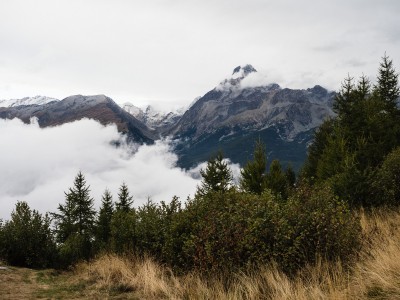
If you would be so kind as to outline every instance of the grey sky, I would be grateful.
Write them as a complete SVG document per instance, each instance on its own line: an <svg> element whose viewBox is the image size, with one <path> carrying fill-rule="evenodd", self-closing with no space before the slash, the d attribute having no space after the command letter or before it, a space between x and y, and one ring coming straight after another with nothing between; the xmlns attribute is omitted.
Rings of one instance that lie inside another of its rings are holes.
<svg viewBox="0 0 400 300"><path fill-rule="evenodd" d="M241 64L250 63L263 74L265 80L294 88L305 88L320 84L330 89L337 89L347 73L356 76L363 74L371 77L375 75L381 56L386 52L394 61L395 66L400 70L400 1L394 0L367 1L363 0L290 1L248 0L204 0L200 1L184 0L133 1L125 0L0 0L0 99L17 98L41 94L61 99L73 94L106 94L118 102L129 101L137 105L154 104L168 108L188 104L196 97L202 95L231 73L234 67Z"/></svg>

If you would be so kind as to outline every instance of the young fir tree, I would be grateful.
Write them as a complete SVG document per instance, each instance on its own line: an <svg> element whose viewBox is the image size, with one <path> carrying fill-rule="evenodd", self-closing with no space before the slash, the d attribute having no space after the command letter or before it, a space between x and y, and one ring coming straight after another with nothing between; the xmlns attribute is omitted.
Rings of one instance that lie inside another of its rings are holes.
<svg viewBox="0 0 400 300"><path fill-rule="evenodd" d="M89 259L92 251L92 241L94 234L94 225L95 211L93 207L95 201L90 196L90 190L86 183L84 176L80 171L75 178L73 187L69 188L69 192L65 192L66 200L65 205L60 204L58 208L59 213L53 214L56 222L56 229L57 239L61 244L61 254L64 258L64 263L69 264L83 258Z"/></svg>
<svg viewBox="0 0 400 300"><path fill-rule="evenodd" d="M112 200L112 196L109 190L106 188L102 197L102 202L96 224L96 241L100 248L108 247L111 238L111 224L114 211L114 207Z"/></svg>
<svg viewBox="0 0 400 300"><path fill-rule="evenodd" d="M128 212L131 210L131 206L133 203L133 198L134 197L130 196L129 190L125 182L123 182L119 190L118 196L118 200L115 204L116 208L116 211L121 211Z"/></svg>
<svg viewBox="0 0 400 300"><path fill-rule="evenodd" d="M379 68L378 72L377 85L375 86L375 90L383 101L385 101L388 111L397 111L397 104L400 93L398 82L398 75L393 67L393 63L385 53Z"/></svg>
<svg viewBox="0 0 400 300"><path fill-rule="evenodd" d="M275 195L279 195L286 199L287 195L287 183L286 178L279 161L277 160L273 160L270 166L269 172L266 177L266 185Z"/></svg>
<svg viewBox="0 0 400 300"><path fill-rule="evenodd" d="M76 203L71 195L65 193L65 204L59 204L58 209L60 213L52 213L53 218L55 219L56 227L56 239L58 243L64 243L68 237L77 232L76 226L77 222L77 217L75 213Z"/></svg>
<svg viewBox="0 0 400 300"><path fill-rule="evenodd" d="M201 185L197 190L197 195L201 196L205 195L210 192L224 192L228 191L232 184L233 177L232 173L227 164L223 159L223 155L220 151L216 156L208 161L207 166L205 170L201 170L200 173L203 179Z"/></svg>
<svg viewBox="0 0 400 300"><path fill-rule="evenodd" d="M241 175L240 186L242 190L246 192L260 195L266 187L265 182L266 165L267 163L265 150L265 146L260 139L256 143L254 153L254 161L249 161L241 171Z"/></svg>

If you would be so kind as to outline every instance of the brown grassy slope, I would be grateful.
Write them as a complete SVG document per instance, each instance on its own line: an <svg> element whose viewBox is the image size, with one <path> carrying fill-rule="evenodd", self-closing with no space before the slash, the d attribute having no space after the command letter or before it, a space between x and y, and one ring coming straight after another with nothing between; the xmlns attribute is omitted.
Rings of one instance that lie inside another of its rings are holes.
<svg viewBox="0 0 400 300"><path fill-rule="evenodd" d="M342 267L341 263L328 263L321 260L315 265L304 268L294 279L290 279L276 267L272 266L262 268L250 274L234 274L232 282L227 288L222 277L211 280L203 280L196 274L191 274L179 277L175 276L172 271L159 265L150 259L137 260L108 255L99 258L90 264L82 264L78 266L77 273L84 280L93 281L92 289L102 290L107 292L124 291L133 296L142 299L367 299L400 299L400 213L387 210L367 214L361 211L361 221L364 237L364 244L358 260L350 270Z"/></svg>
<svg viewBox="0 0 400 300"><path fill-rule="evenodd" d="M321 260L315 265L304 268L294 279L290 279L275 266L264 267L249 274L234 274L228 287L222 283L227 281L217 276L215 280L205 280L195 273L177 277L171 270L156 263L150 258L141 260L111 255L105 255L91 262L77 265L73 272L57 273L51 270L38 271L26 269L12 268L0 271L0 299L153 299L323 299L400 299L400 212L382 210L372 214L361 213L361 221L364 237L364 243L358 259L350 270L345 268L339 263L328 263Z"/></svg>

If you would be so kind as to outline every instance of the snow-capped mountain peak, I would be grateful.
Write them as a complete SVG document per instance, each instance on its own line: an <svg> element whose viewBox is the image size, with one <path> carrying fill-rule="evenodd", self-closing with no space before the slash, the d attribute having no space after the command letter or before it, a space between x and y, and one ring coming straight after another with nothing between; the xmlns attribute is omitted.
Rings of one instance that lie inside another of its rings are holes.
<svg viewBox="0 0 400 300"><path fill-rule="evenodd" d="M131 103L127 102L127 103L123 104L123 109L132 115L137 119L145 124L151 129L161 129L161 132L163 127L167 127L176 122L183 114L186 110L182 108L178 109L174 111L162 111L157 109L150 105L146 106L147 107L140 108L136 106Z"/></svg>
<svg viewBox="0 0 400 300"><path fill-rule="evenodd" d="M13 107L25 105L43 105L54 101L58 101L60 100L51 97L41 96L37 95L39 96L30 97L26 97L19 99L14 99L0 100L0 107Z"/></svg>
<svg viewBox="0 0 400 300"><path fill-rule="evenodd" d="M257 71L252 65L248 64L247 64L243 66L239 66L235 67L231 76L223 80L216 88L218 90L232 90L240 89L242 80L246 78L249 74L256 73Z"/></svg>
<svg viewBox="0 0 400 300"><path fill-rule="evenodd" d="M123 104L122 108L129 113L138 119L141 119L143 114L143 110L140 108L136 106L129 102L127 102Z"/></svg>

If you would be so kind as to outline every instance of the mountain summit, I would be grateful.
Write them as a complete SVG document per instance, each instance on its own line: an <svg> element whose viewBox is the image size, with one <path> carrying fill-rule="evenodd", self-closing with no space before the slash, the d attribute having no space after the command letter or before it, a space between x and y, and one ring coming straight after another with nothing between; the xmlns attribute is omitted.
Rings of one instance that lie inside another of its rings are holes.
<svg viewBox="0 0 400 300"><path fill-rule="evenodd" d="M248 64L244 65L246 66L240 66L236 67L233 71L232 76L235 76L235 73L237 77L241 77L243 78L247 76L249 74L257 71L252 65Z"/></svg>
<svg viewBox="0 0 400 300"><path fill-rule="evenodd" d="M252 65L248 64L247 64L243 66L237 66L233 71L232 75L228 78L224 79L217 87L217 89L225 89L240 88L240 84L242 80L250 74L252 73L256 73L257 71Z"/></svg>

